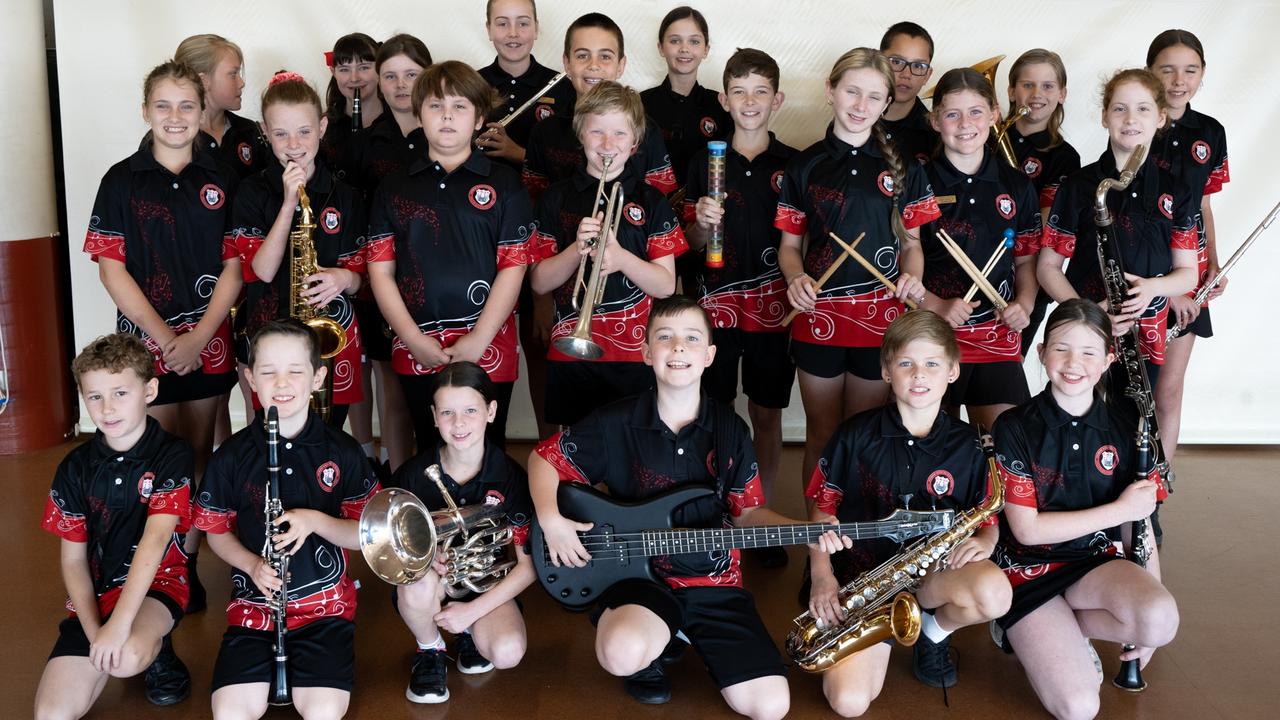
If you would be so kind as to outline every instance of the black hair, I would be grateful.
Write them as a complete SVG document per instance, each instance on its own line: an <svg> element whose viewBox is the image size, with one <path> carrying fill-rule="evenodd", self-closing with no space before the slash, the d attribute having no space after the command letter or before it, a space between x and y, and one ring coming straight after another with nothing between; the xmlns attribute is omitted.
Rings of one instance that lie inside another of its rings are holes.
<svg viewBox="0 0 1280 720"><path fill-rule="evenodd" d="M646 326L646 340L657 319L675 316L687 310L695 310L702 319L706 328L709 343L712 328L710 318L703 307L699 304L697 300L687 295L679 294L674 294L667 297L653 300Z"/></svg>
<svg viewBox="0 0 1280 720"><path fill-rule="evenodd" d="M906 35L913 38L923 39L928 45L929 60L932 61L935 49L933 39L926 29L916 23L908 21L903 21L891 25L886 31L882 37L879 49L882 53L891 45L894 38L899 35Z"/></svg>
<svg viewBox="0 0 1280 720"><path fill-rule="evenodd" d="M495 384L483 368L473 362L467 361L458 361L449 364L440 372L436 376L435 388L432 393L432 407L434 407L434 400L435 392L442 388L449 387L464 387L473 389L482 396L486 406L497 400L497 390Z"/></svg>

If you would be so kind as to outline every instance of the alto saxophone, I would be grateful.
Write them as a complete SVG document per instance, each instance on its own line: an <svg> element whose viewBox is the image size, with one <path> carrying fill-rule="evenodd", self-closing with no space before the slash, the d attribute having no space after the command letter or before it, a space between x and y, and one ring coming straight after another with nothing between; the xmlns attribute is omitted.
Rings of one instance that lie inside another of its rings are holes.
<svg viewBox="0 0 1280 720"><path fill-rule="evenodd" d="M314 333L322 360L327 361L342 352L346 345L346 336L342 326L301 295L309 286L306 282L306 278L317 273L319 269L313 237L315 226L310 200L304 185L299 184L298 191L301 211L298 223L289 235L290 289L289 315L307 325ZM324 421L328 422L331 409L333 375L331 371L326 374L324 386L313 394L312 405Z"/></svg>
<svg viewBox="0 0 1280 720"><path fill-rule="evenodd" d="M982 504L959 515L951 528L916 542L903 552L840 588L838 598L846 619L836 626L828 626L807 611L794 619L795 626L786 638L786 650L794 662L807 672L823 672L855 653L891 637L899 643L908 646L914 644L919 635L921 626L920 607L913 594L928 574L939 572L947 567L949 553L960 543L975 533L979 527L1004 507L1004 488L995 459L994 446L990 436L983 436L982 445L988 468L988 497Z"/></svg>

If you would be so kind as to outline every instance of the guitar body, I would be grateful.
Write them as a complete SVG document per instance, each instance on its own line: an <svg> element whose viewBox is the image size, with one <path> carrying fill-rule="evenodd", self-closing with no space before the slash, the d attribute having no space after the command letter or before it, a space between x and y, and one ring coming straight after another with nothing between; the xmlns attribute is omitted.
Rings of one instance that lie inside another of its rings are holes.
<svg viewBox="0 0 1280 720"><path fill-rule="evenodd" d="M585 609L592 604L612 585L625 580L647 580L659 582L644 551L640 536L643 531L672 529L672 512L681 505L714 494L712 489L702 486L687 486L674 489L640 502L621 502L589 486L576 483L561 483L557 491L558 506L561 514L571 520L594 523L592 529L579 535L592 558L585 567L556 566L551 563L540 526L536 521L531 525L532 558L539 582L559 602L571 609Z"/></svg>

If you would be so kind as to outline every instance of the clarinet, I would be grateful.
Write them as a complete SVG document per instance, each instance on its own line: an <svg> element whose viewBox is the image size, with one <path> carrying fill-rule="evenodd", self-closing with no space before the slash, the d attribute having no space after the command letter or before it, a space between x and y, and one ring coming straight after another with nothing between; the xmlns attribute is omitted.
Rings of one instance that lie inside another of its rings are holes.
<svg viewBox="0 0 1280 720"><path fill-rule="evenodd" d="M1134 402L1138 411L1135 465L1135 481L1146 479L1154 472L1159 476L1161 486L1167 486L1172 480L1172 472L1165 457L1157 428L1153 397L1145 363L1140 354L1138 326L1135 322L1131 330L1116 339L1118 361L1124 370L1126 382L1123 394ZM1146 147L1140 146L1134 150L1118 179L1107 178L1100 183L1095 194L1095 223L1097 227L1097 251L1100 268L1110 310L1116 313L1128 297L1129 285L1124 276L1124 269L1112 228L1113 219L1106 204L1106 195L1111 190L1124 190L1133 180L1146 158ZM1120 669L1113 682L1116 687L1132 692L1140 692L1146 688L1146 682L1142 679L1138 659L1122 661ZM1146 541L1148 520L1144 518L1132 522L1131 559L1144 569L1151 552ZM1124 644L1123 652L1135 650L1134 644Z"/></svg>
<svg viewBox="0 0 1280 720"><path fill-rule="evenodd" d="M362 128L361 92L361 88L355 88L353 93L352 102L352 111L351 115L352 127L352 133L358 133Z"/></svg>
<svg viewBox="0 0 1280 720"><path fill-rule="evenodd" d="M277 573L282 582L281 590L268 594L266 601L275 626L274 665L268 700L269 704L275 706L290 705L292 701L288 677L288 657L286 645L287 623L287 580L289 555L275 551L274 536L283 530L274 524L283 512L280 496L279 479L280 466L278 449L279 441L278 408L272 406L267 409L266 424L268 455L268 481L265 507L266 535L262 555Z"/></svg>

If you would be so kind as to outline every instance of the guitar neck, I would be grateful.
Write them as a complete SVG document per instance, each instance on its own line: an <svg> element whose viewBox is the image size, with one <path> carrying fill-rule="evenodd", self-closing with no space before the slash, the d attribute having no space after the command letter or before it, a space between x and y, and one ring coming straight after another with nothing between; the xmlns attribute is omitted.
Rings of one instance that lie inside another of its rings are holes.
<svg viewBox="0 0 1280 720"><path fill-rule="evenodd" d="M651 530L640 533L644 556L654 556L706 552L718 550L743 549L809 544L814 544L823 533L831 531L853 539L879 538L900 527L902 523L885 521L837 524L814 523L700 530Z"/></svg>

